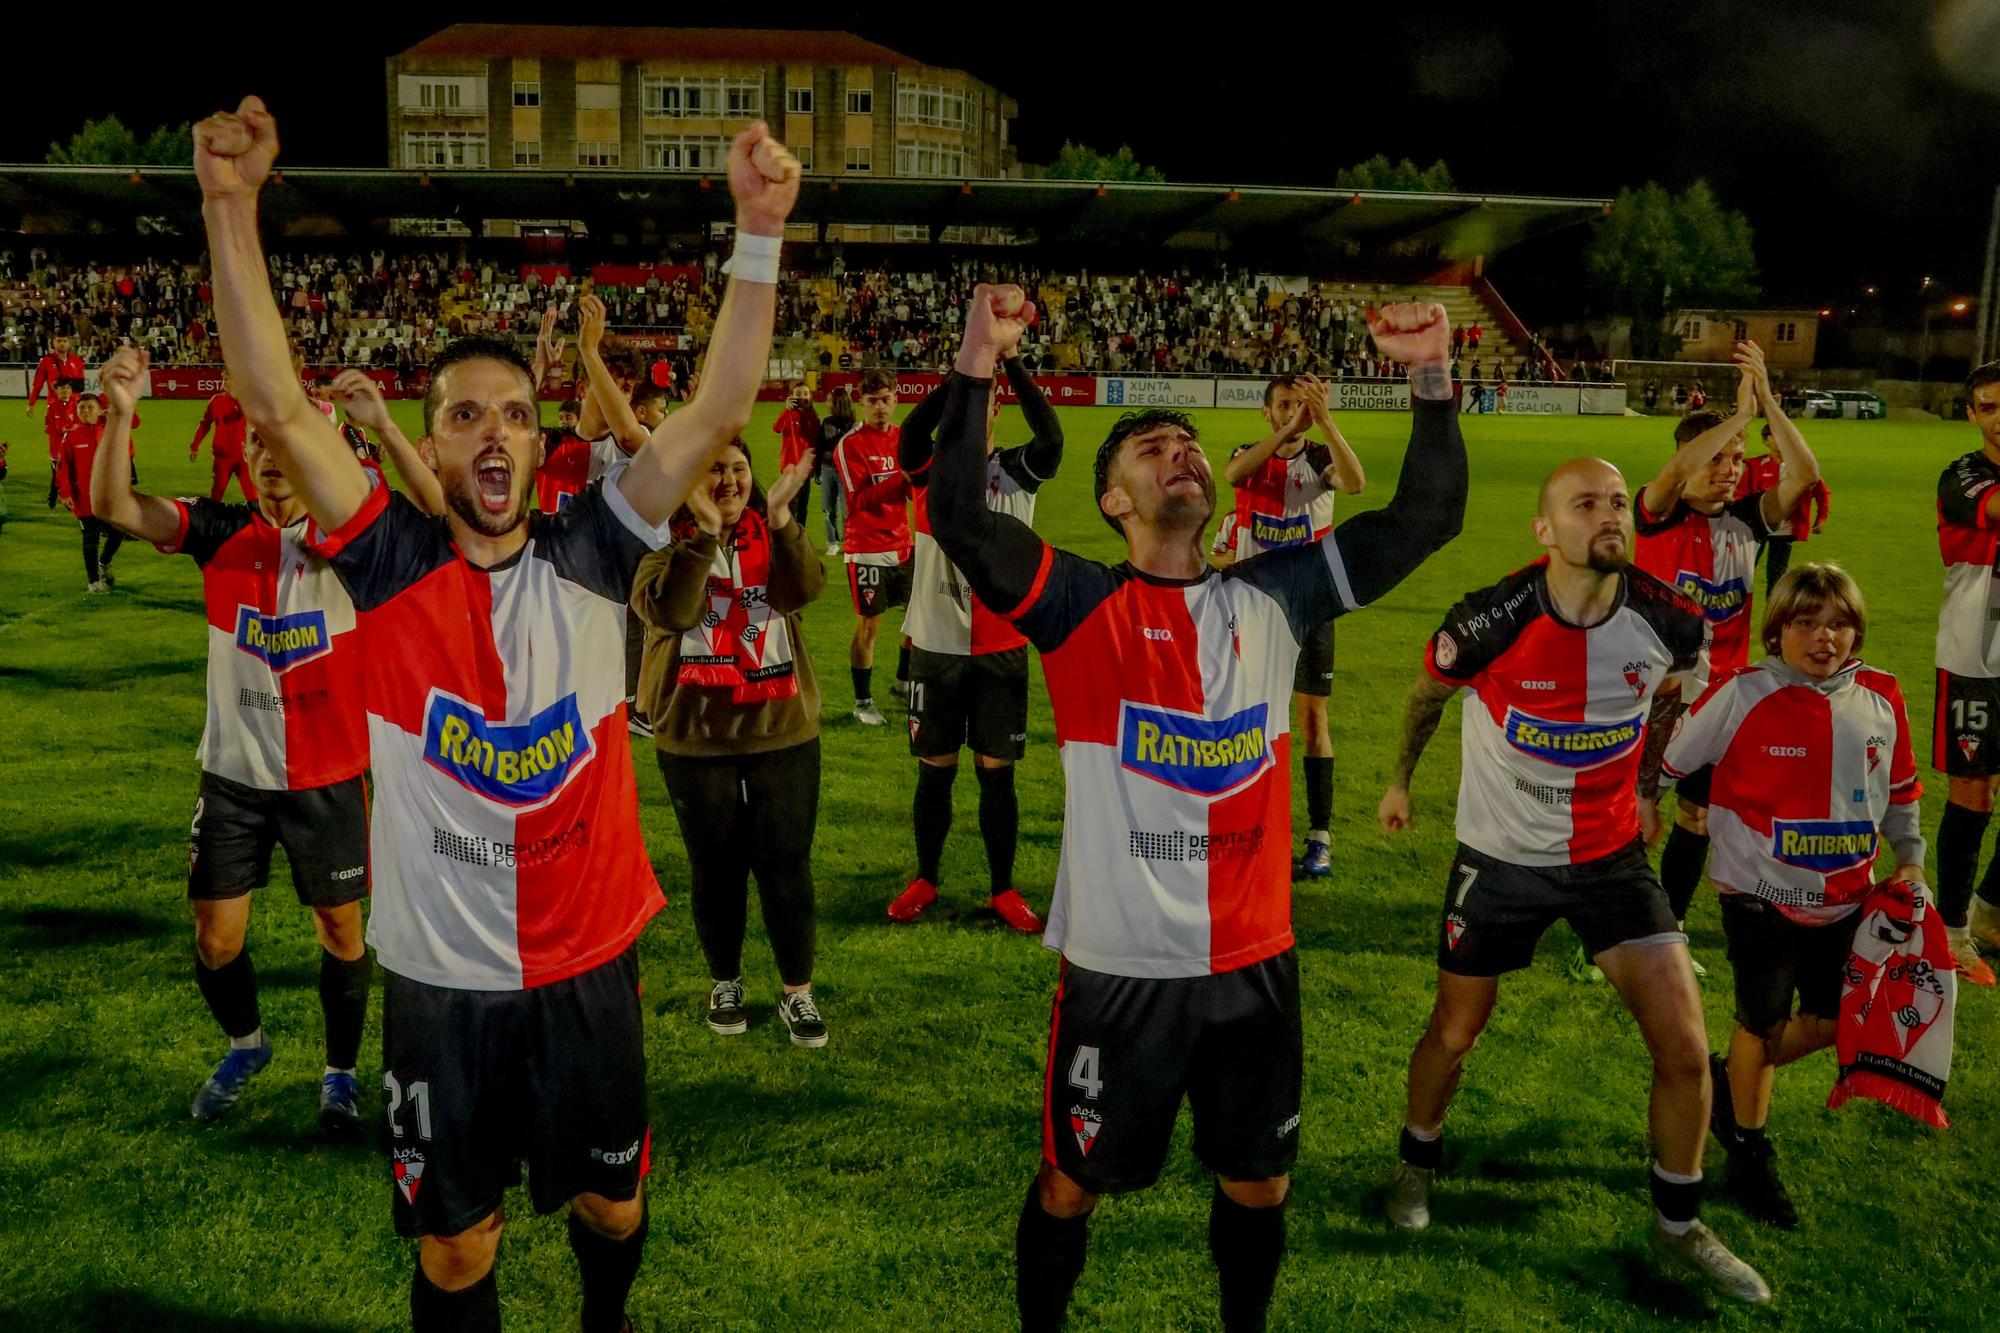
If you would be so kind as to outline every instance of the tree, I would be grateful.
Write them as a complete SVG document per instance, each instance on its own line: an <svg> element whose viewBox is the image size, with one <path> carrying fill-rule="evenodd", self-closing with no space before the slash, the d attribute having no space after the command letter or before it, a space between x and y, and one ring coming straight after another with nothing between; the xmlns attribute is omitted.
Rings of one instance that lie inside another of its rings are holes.
<svg viewBox="0 0 2000 1333"><path fill-rule="evenodd" d="M1386 155L1378 154L1368 160L1340 169L1335 178L1335 187L1343 189L1432 192L1451 192L1455 188L1450 170L1443 160L1434 161L1429 168L1418 168L1408 157L1392 164Z"/></svg>
<svg viewBox="0 0 2000 1333"><path fill-rule="evenodd" d="M1121 145L1116 152L1108 155L1087 145L1066 141L1057 156L1044 172L1045 178L1052 179L1122 182L1164 182L1167 178L1159 169L1137 163L1129 145Z"/></svg>
<svg viewBox="0 0 2000 1333"><path fill-rule="evenodd" d="M88 119L66 144L52 142L46 155L47 163L64 165L188 165L192 160L191 124L185 122L177 126L163 125L155 128L142 140L114 114L98 119Z"/></svg>
<svg viewBox="0 0 2000 1333"><path fill-rule="evenodd" d="M1585 256L1586 272L1632 322L1632 355L1640 359L1667 359L1677 353L1682 339L1668 327L1672 306L1734 302L1756 297L1758 271L1751 228L1743 214L1724 208L1705 181L1698 180L1677 196L1655 182L1621 190L1607 216L1599 220Z"/></svg>

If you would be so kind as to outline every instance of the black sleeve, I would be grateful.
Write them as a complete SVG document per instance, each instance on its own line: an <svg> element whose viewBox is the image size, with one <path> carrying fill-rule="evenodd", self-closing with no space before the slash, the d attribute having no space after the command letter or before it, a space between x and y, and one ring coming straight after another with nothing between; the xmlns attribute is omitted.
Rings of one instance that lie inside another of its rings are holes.
<svg viewBox="0 0 2000 1333"><path fill-rule="evenodd" d="M199 565L204 566L226 542L250 522L250 509L242 505L228 505L204 497L178 500L186 526L175 544L161 549L189 556Z"/></svg>
<svg viewBox="0 0 2000 1333"><path fill-rule="evenodd" d="M1063 456L1064 436L1058 415L1042 393L1033 376L1018 357L1009 357L1002 363L1033 435L1032 440L1022 448L1020 459L1034 479L1035 485L1022 484L1029 490L1035 490L1040 482L1052 479L1059 469Z"/></svg>
<svg viewBox="0 0 2000 1333"><path fill-rule="evenodd" d="M1673 657L1670 673L1679 673L1694 669L1699 663L1708 635L1707 623L1698 605L1669 584L1634 567L1626 570L1628 603L1651 625Z"/></svg>
<svg viewBox="0 0 2000 1333"><path fill-rule="evenodd" d="M1467 594L1450 608L1426 649L1426 669L1435 677L1451 685L1472 683L1515 643L1524 629L1541 615L1541 605L1536 590L1540 567L1531 565L1488 587Z"/></svg>
<svg viewBox="0 0 2000 1333"><path fill-rule="evenodd" d="M1991 470L1978 466L1979 455L1968 455L1957 460L1941 473L1938 491L1939 512L1943 520L1965 526L1985 527L1984 507L1988 492L1997 482Z"/></svg>
<svg viewBox="0 0 2000 1333"><path fill-rule="evenodd" d="M935 434L946 409L945 386L941 384L922 400L910 413L903 423L899 437L898 467L911 479L914 488L928 484L928 470L932 461Z"/></svg>
<svg viewBox="0 0 2000 1333"><path fill-rule="evenodd" d="M931 471L929 501L933 536L985 605L1010 620L1044 652L1060 645L1086 614L1116 586L1117 575L1105 567L1051 547L1018 519L991 510L986 503L985 413L990 382L953 372L939 392L949 394Z"/></svg>
<svg viewBox="0 0 2000 1333"><path fill-rule="evenodd" d="M1436 401L1413 397L1412 434L1395 492L1387 506L1350 517L1319 542L1272 552L1233 565L1225 576L1245 578L1283 605L1295 630L1303 634L1337 615L1359 609L1383 596L1461 532L1468 493L1468 466L1455 400Z"/></svg>
<svg viewBox="0 0 2000 1333"><path fill-rule="evenodd" d="M380 485L341 529L312 543L312 549L330 561L358 611L374 610L454 558L445 520L429 518L407 496Z"/></svg>
<svg viewBox="0 0 2000 1333"><path fill-rule="evenodd" d="M1760 543L1767 541L1774 532L1766 523L1763 511L1764 492L1755 492L1735 499L1725 505L1725 511L1736 517L1746 525L1755 539Z"/></svg>
<svg viewBox="0 0 2000 1333"><path fill-rule="evenodd" d="M1684 500L1678 498L1665 514L1657 516L1649 514L1644 505L1643 487L1634 495L1633 512L1636 536L1652 536L1668 531L1687 517L1688 511Z"/></svg>
<svg viewBox="0 0 2000 1333"><path fill-rule="evenodd" d="M550 560L558 576L622 605L629 600L640 563L647 554L668 544L663 530L650 541L622 519L614 502L607 494L606 479L600 478L554 514L531 514L530 534L537 544L538 552ZM644 524L635 514L631 521Z"/></svg>

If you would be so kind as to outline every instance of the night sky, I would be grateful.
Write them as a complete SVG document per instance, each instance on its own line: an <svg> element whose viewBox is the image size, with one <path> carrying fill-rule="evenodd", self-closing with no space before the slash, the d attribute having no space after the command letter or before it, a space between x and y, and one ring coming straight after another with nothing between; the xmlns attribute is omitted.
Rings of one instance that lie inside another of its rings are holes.
<svg viewBox="0 0 2000 1333"><path fill-rule="evenodd" d="M1912 292L1925 274L1968 294L1978 283L1993 192L2000 183L2000 0L1683 0L1679 3L1489 4L1457 9L1334 2L1307 16L1258 20L1256 6L1226 6L1212 29L1184 19L1145 24L1077 6L1037 6L1060 19L1017 20L1004 5L977 6L978 26L935 18L974 6L742 6L759 26L845 28L934 64L967 68L1021 102L1015 137L1026 161L1046 161L1066 137L1108 149L1124 142L1174 180L1329 185L1338 166L1376 154L1448 162L1462 189L1604 196L1650 178L1677 188L1700 176L1752 220L1770 302L1821 304L1858 298L1864 284ZM254 89L280 114L287 162L303 165L383 165L383 58L454 20L546 19L549 8L499 4L414 10L358 3L328 9L318 38L300 42L287 24L240 34L217 30L230 11L167 9L109 35L111 44L85 60L10 61L0 161L37 161L86 116L113 110L136 128L193 118ZM61 6L27 5L10 17L9 34L20 51L62 49L77 38ZM1119 12L1169 15L1173 6L1118 6ZM279 59L240 54L260 46L286 53Z"/></svg>

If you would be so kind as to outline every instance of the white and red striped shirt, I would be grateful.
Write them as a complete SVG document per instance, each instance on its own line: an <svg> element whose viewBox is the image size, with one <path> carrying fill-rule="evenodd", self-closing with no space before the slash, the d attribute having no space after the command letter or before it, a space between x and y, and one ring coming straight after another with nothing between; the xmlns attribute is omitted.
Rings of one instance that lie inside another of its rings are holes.
<svg viewBox="0 0 2000 1333"><path fill-rule="evenodd" d="M207 715L198 753L203 770L249 787L271 791L306 790L352 779L368 768L368 743L357 666L356 613L351 599L326 560L309 549L306 519L279 529L257 509L198 498L177 500L178 532L158 549L191 556L201 569L208 631Z"/></svg>
<svg viewBox="0 0 2000 1333"><path fill-rule="evenodd" d="M1547 589L1545 559L1457 602L1427 647L1426 667L1437 680L1469 690L1463 711L1461 776L1456 819L1458 841L1489 856L1521 867L1586 863L1618 852L1638 837L1637 778L1652 697L1670 677L1691 694L1706 677L1706 629L1699 608L1671 588L1639 570L1627 570L1616 607L1602 622L1585 629L1562 620Z"/></svg>
<svg viewBox="0 0 2000 1333"><path fill-rule="evenodd" d="M1938 540L1945 571L1934 665L1959 676L1986 679L2000 677L2000 570L1996 570L1996 554L2000 552L2000 531L1985 514L1992 487L2000 483L2000 468L1980 450L1957 458L1940 476L1938 496Z"/></svg>
<svg viewBox="0 0 2000 1333"><path fill-rule="evenodd" d="M1721 889L1761 897L1802 924L1823 924L1851 913L1870 890L1881 836L1899 815L1903 826L1890 838L1916 840L1897 847L1897 860L1920 865L1925 857L1915 818L1921 791L1903 698L1896 677L1854 659L1825 681L1815 680L1774 658L1719 679L1680 721L1664 755L1663 772L1672 779L1712 764L1708 826L1711 843L1709 875Z"/></svg>
<svg viewBox="0 0 2000 1333"><path fill-rule="evenodd" d="M1236 555L1241 559L1323 538L1333 525L1335 494L1323 476L1332 463L1331 451L1323 444L1309 444L1288 460L1274 453L1236 489L1235 525Z"/></svg>
<svg viewBox="0 0 2000 1333"><path fill-rule="evenodd" d="M378 487L349 522L321 543L357 606L365 650L359 660L377 796L371 839L375 895L367 935L385 968L426 984L471 990L509 990L547 985L604 963L626 949L665 902L642 843L624 696L625 605L639 560L670 538L641 519L617 489L620 465L555 514L530 514L527 544L513 559L486 570L459 555L445 521L426 517L405 497Z"/></svg>
<svg viewBox="0 0 2000 1333"><path fill-rule="evenodd" d="M1712 515L1699 513L1680 499L1665 516L1647 514L1642 495L1635 506L1636 547L1634 564L1681 592L1699 607L1713 629L1712 660L1717 673L1748 666L1752 621L1752 587L1759 548L1772 534L1763 519L1761 494L1733 499Z"/></svg>
<svg viewBox="0 0 2000 1333"><path fill-rule="evenodd" d="M910 477L916 495L911 509L914 530L912 583L909 603L904 613L903 628L915 647L926 652L957 655L985 655L1024 647L1028 641L1012 624L983 605L932 536L925 472ZM1032 527L1038 488L1045 479L1034 475L1026 457L1029 445L994 451L988 458L987 507Z"/></svg>

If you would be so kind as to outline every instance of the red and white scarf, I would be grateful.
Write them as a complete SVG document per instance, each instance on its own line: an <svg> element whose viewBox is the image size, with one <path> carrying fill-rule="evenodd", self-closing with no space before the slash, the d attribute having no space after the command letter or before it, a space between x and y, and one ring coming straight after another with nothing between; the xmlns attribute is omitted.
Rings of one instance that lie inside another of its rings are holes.
<svg viewBox="0 0 2000 1333"><path fill-rule="evenodd" d="M1878 884L1861 907L1862 916L1847 964L1836 1042L1840 1073L1827 1103L1832 1109L1857 1096L1875 1099L1940 1129L1950 1125L1940 1106L1950 1071L1957 976L1942 917L1932 908L1926 892L1900 879Z"/></svg>
<svg viewBox="0 0 2000 1333"><path fill-rule="evenodd" d="M733 704L750 704L797 695L793 647L785 617L772 611L768 599L768 582L772 553L770 532L764 516L749 508L721 542L707 578L708 609L698 624L681 635L678 685L730 689Z"/></svg>

